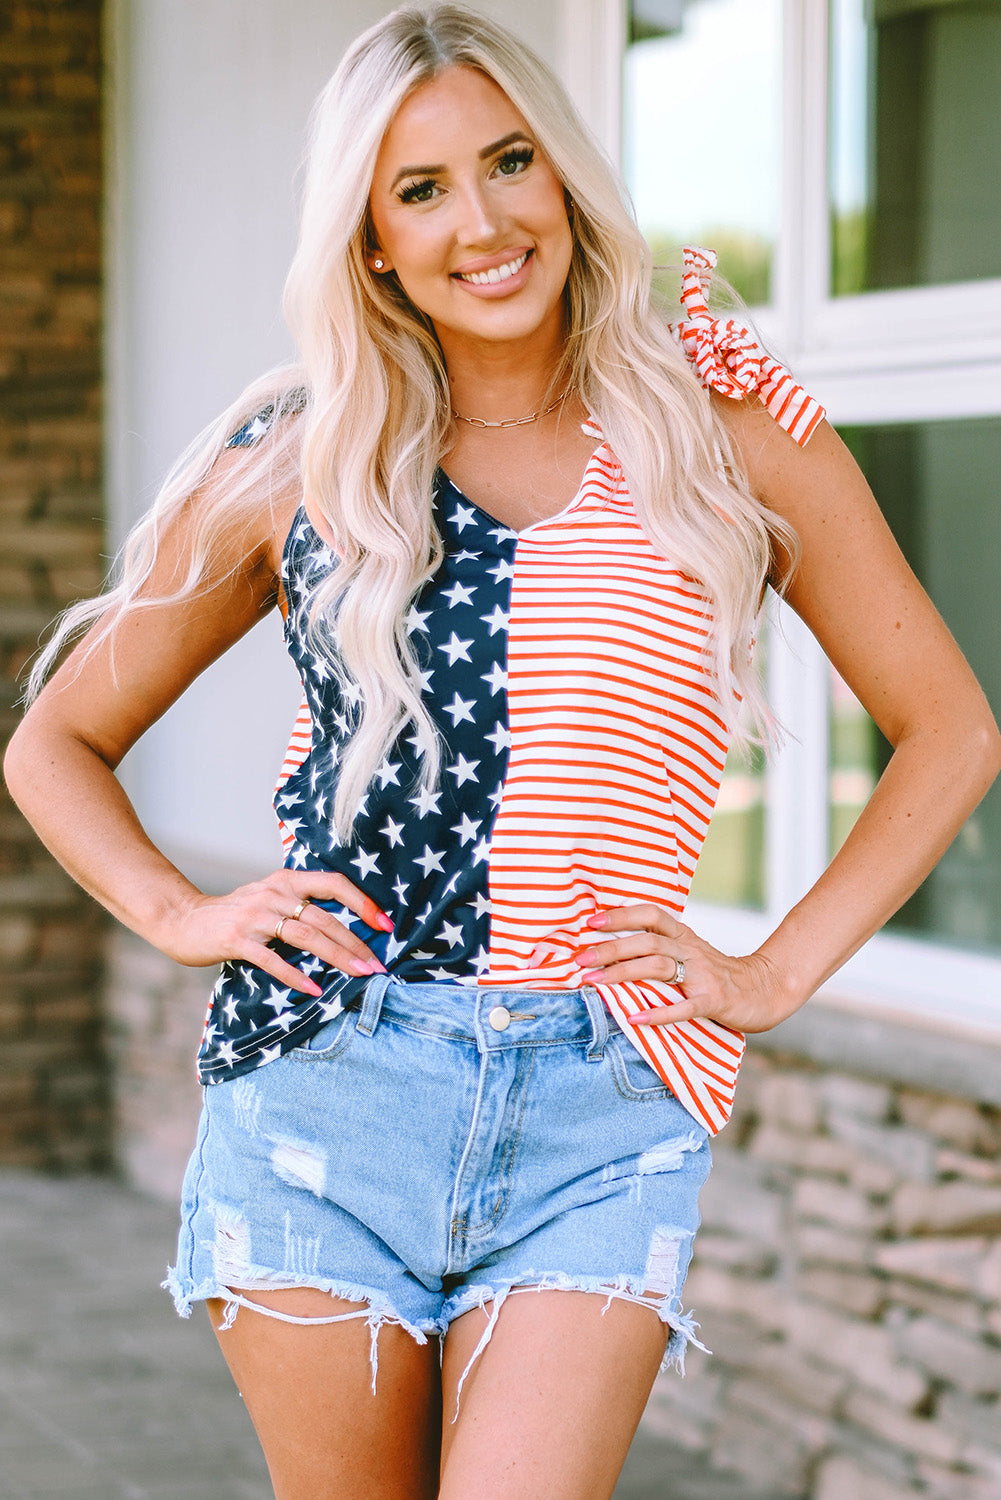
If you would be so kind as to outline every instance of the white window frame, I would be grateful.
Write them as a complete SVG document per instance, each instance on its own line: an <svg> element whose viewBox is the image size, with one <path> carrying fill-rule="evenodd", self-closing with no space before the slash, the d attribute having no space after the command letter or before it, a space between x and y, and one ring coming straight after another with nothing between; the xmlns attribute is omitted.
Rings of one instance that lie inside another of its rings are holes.
<svg viewBox="0 0 1001 1500"><path fill-rule="evenodd" d="M827 87L828 71L828 0L783 0L783 178L773 303L754 314L766 338L826 406L833 423L862 425L1001 415L1001 279L832 298L828 291ZM756 948L822 872L828 860L828 696L825 658L810 632L786 606L780 606L769 643L769 698L790 736L767 772L766 870L767 911L691 902L690 923L723 950L742 952ZM915 1018L965 1033L1001 1035L1001 961L935 941L879 933L819 993L825 1003ZM626 0L561 0L561 69L572 94L613 161L621 160L622 62L626 44Z"/></svg>

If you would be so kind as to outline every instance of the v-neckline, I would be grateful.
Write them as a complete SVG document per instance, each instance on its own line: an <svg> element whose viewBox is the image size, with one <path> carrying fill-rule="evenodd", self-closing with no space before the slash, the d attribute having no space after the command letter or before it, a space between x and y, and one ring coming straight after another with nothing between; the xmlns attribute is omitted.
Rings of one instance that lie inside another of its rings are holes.
<svg viewBox="0 0 1001 1500"><path fill-rule="evenodd" d="M553 524L571 513L579 504L593 466L599 454L606 446L603 437L589 457L583 471L579 485L574 495L561 510L548 517L542 518L519 530L512 527L495 516L469 497L465 493L448 474L442 465L438 464L438 472L464 504L470 507L486 520L498 528L502 528L514 538L521 539L535 529Z"/></svg>

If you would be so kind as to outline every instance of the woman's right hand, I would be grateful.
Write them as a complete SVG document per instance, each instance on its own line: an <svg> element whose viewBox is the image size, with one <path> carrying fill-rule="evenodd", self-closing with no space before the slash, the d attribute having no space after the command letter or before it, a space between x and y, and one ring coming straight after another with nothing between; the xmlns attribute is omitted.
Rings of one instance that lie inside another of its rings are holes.
<svg viewBox="0 0 1001 1500"><path fill-rule="evenodd" d="M193 967L214 965L225 960L249 962L284 985L316 997L323 989L268 945L280 934L280 940L350 975L368 975L387 971L365 943L315 901L339 901L373 928L392 932L392 920L345 876L335 873L282 869L222 896L195 895L174 911L152 941L177 962Z"/></svg>

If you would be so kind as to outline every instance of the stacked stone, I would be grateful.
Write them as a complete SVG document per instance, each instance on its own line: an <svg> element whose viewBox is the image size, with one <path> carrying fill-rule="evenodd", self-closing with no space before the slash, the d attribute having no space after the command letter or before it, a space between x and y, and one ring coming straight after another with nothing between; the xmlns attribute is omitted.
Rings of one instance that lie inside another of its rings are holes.
<svg viewBox="0 0 1001 1500"><path fill-rule="evenodd" d="M714 1147L715 1169L703 1197L703 1225L686 1293L713 1358L691 1351L685 1380L667 1374L658 1381L645 1421L780 1494L832 1500L999 1500L1001 1482L1001 1110L954 1097L816 1068L801 1058L750 1053L739 1093L740 1111Z"/></svg>
<svg viewBox="0 0 1001 1500"><path fill-rule="evenodd" d="M102 574L100 299L101 237L100 0L9 0L0 10L0 617L0 729L4 745L17 720L24 667L37 649L39 636L62 605L98 590ZM83 898L32 836L4 790L0 825L0 1161L32 1167L96 1167L109 1159L109 1117L99 994L103 924L93 904Z"/></svg>

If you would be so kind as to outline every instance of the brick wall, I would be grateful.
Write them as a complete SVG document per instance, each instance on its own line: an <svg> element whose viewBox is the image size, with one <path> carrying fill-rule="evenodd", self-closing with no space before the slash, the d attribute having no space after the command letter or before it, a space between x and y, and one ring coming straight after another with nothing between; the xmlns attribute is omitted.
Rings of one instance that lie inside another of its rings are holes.
<svg viewBox="0 0 1001 1500"><path fill-rule="evenodd" d="M685 1379L659 1378L646 1421L776 1493L826 1500L998 1500L1001 1479L1001 1108L932 1090L823 1068L792 1054L751 1052L738 1091L739 1112L714 1147L715 1167L703 1197L703 1223L684 1301L695 1311L713 1358L691 1351Z"/></svg>
<svg viewBox="0 0 1001 1500"><path fill-rule="evenodd" d="M100 292L101 233L100 5L97 0L7 0L0 10L0 668L3 742L18 718L19 679L41 632L61 606L100 587L102 567ZM104 923L95 906L80 894L39 846L3 791L0 822L0 1162L43 1168L99 1167L109 1160L110 1126L99 989Z"/></svg>

